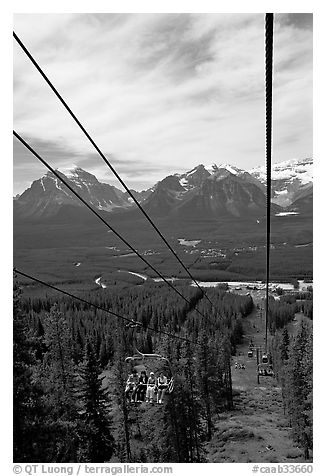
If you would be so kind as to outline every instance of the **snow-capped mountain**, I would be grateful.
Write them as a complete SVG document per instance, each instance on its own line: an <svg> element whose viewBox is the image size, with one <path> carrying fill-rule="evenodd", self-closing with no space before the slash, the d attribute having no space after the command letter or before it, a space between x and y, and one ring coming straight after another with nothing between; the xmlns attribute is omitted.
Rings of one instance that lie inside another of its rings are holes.
<svg viewBox="0 0 326 476"><path fill-rule="evenodd" d="M304 159L294 159L278 163L272 164L272 201L284 207L291 205L300 195L302 191L311 186L313 181L313 158L306 158ZM260 166L249 170L250 174L264 184L266 183L266 170L265 166Z"/></svg>
<svg viewBox="0 0 326 476"><path fill-rule="evenodd" d="M35 218L51 216L55 214L64 205L82 206L81 202L77 199L67 187L52 173L49 172L39 179L34 181L28 189L23 192L15 202L16 212L20 215L27 217L29 216ZM75 190L92 206L100 210L110 211L117 207L125 207L130 204L125 198L123 193L115 187L108 184L99 182L95 176L78 167L63 172L58 171L65 181Z"/></svg>
<svg viewBox="0 0 326 476"><path fill-rule="evenodd" d="M180 184L183 186L185 190L189 190L203 183L203 181L213 175L218 176L223 172L221 171L226 171L236 176L255 184L263 190L264 188L261 182L244 170L229 164L214 164L206 165L200 164L188 172L184 174L175 174L175 176L179 178Z"/></svg>
<svg viewBox="0 0 326 476"><path fill-rule="evenodd" d="M264 186L247 172L225 164L218 166L214 164L208 167L201 164L188 172L167 177L156 185L153 192L144 202L144 207L148 212L161 216L177 216L191 218L212 218L220 216L233 216L237 217L252 215L260 216L264 213L266 206L266 200L264 192Z"/></svg>
<svg viewBox="0 0 326 476"><path fill-rule="evenodd" d="M265 195L261 188L241 174L236 175L224 168L219 168L198 187L185 195L183 202L172 212L182 218L217 218L225 216L242 218L251 217L259 217L265 213L266 209L266 200ZM278 206L274 205L272 210L278 211Z"/></svg>
<svg viewBox="0 0 326 476"><path fill-rule="evenodd" d="M209 177L211 173L203 164L199 164L199 165L195 167L189 171L183 174L175 174L174 176L179 180L179 184L182 186L185 191L202 184L203 181Z"/></svg>
<svg viewBox="0 0 326 476"><path fill-rule="evenodd" d="M266 174L264 165L248 171L225 163L218 165L214 164L206 165L200 164L185 173L169 175L149 189L139 192L133 191L134 195L152 216L165 216L184 217L193 215L199 218L227 215L239 217L264 214L266 202L265 194ZM17 217L30 218L52 217L65 206L82 207L81 203L61 181L53 174L49 172L32 183L28 189L14 200L15 213ZM272 171L273 201L277 210L279 206L289 209L292 204L307 211L312 203L312 158L301 160L291 160L274 164ZM58 171L67 182L93 207L106 212L134 209L133 201L128 194L109 184L99 182L95 176L78 167L71 169Z"/></svg>

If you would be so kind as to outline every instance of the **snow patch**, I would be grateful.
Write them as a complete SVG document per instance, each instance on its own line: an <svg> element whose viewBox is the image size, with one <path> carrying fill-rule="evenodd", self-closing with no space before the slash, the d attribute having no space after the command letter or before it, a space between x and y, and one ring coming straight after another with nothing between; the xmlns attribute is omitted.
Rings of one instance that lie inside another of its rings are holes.
<svg viewBox="0 0 326 476"><path fill-rule="evenodd" d="M66 168L60 168L60 172L64 174L65 176L69 178L78 177L78 170L82 170L75 164L73 164L72 167Z"/></svg>
<svg viewBox="0 0 326 476"><path fill-rule="evenodd" d="M185 178L183 178L179 180L179 182L181 186L185 186L188 185L188 180Z"/></svg>
<svg viewBox="0 0 326 476"><path fill-rule="evenodd" d="M119 270L117 271L120 272L125 272L136 276L144 280L145 282L148 278L147 276L142 274L129 271Z"/></svg>
<svg viewBox="0 0 326 476"><path fill-rule="evenodd" d="M235 175L238 175L243 172L242 170L228 164L221 164L217 166L219 167L217 168L221 169L225 169L231 173Z"/></svg>
<svg viewBox="0 0 326 476"><path fill-rule="evenodd" d="M303 185L309 183L313 181L313 161L312 157L307 159L293 159L286 161L280 162L272 165L272 180L288 180L292 182L296 179L300 181ZM266 171L265 166L259 166L249 170L250 175L251 174L263 182L266 182Z"/></svg>
<svg viewBox="0 0 326 476"><path fill-rule="evenodd" d="M101 278L101 276L95 280L95 283L103 288L103 289L107 287L105 284L101 283L102 276Z"/></svg>
<svg viewBox="0 0 326 476"><path fill-rule="evenodd" d="M206 166L203 167L207 170L205 171L209 172L210 174L214 174L218 169L217 165L214 163Z"/></svg>
<svg viewBox="0 0 326 476"><path fill-rule="evenodd" d="M280 212L274 215L277 216L286 216L295 215L299 215L299 213L297 212Z"/></svg>
<svg viewBox="0 0 326 476"><path fill-rule="evenodd" d="M187 246L192 246L194 247L202 241L200 240L187 240L183 238L179 239L178 240L180 245Z"/></svg>

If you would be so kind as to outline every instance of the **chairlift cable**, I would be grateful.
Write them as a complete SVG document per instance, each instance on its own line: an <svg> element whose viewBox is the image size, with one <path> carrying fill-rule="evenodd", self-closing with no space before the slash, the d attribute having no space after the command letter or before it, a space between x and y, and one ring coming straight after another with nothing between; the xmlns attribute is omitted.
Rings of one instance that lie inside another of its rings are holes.
<svg viewBox="0 0 326 476"><path fill-rule="evenodd" d="M269 294L270 262L271 230L271 173L272 151L272 104L273 82L273 29L274 13L266 13L265 18L265 98L266 126L266 200L267 208L266 212L267 216L266 223L266 293L265 316L265 350L267 353L268 325L268 318L269 304L268 300Z"/></svg>

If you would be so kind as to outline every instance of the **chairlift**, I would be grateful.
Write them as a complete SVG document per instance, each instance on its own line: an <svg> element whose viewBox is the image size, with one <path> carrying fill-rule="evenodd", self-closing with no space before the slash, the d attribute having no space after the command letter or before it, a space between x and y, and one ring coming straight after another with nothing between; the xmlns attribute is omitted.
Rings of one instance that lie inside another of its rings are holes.
<svg viewBox="0 0 326 476"><path fill-rule="evenodd" d="M136 349L136 353L133 355L125 358L125 362L130 365L133 374L139 374L144 371L148 377L152 371L157 378L161 372L167 377L167 386L164 394L171 394L174 389L174 378L173 373L169 359L159 354L153 353L143 353Z"/></svg>
<svg viewBox="0 0 326 476"><path fill-rule="evenodd" d="M267 364L269 363L269 359L267 354L263 354L261 360L262 364Z"/></svg>
<svg viewBox="0 0 326 476"><path fill-rule="evenodd" d="M253 351L251 350L249 350L247 354L249 358L252 358L253 356Z"/></svg>
<svg viewBox="0 0 326 476"><path fill-rule="evenodd" d="M142 323L138 321L137 321L134 319L133 319L124 327L131 329L136 329L136 331L139 331L141 327L143 327Z"/></svg>
<svg viewBox="0 0 326 476"><path fill-rule="evenodd" d="M272 366L272 365L259 364L258 367L258 374L259 376L270 377L274 377L274 372Z"/></svg>

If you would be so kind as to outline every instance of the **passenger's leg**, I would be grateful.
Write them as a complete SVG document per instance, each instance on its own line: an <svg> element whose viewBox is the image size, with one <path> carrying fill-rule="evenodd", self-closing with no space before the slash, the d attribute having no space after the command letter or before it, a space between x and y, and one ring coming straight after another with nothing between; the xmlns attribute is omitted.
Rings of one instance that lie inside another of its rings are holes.
<svg viewBox="0 0 326 476"><path fill-rule="evenodd" d="M149 391L150 403L153 403L154 393L154 387L149 387Z"/></svg>
<svg viewBox="0 0 326 476"><path fill-rule="evenodd" d="M145 396L146 386L142 385L141 385L139 393L139 400L143 402L144 402L145 398Z"/></svg>
<svg viewBox="0 0 326 476"><path fill-rule="evenodd" d="M157 396L157 403L160 403L162 391L161 389L158 389Z"/></svg>
<svg viewBox="0 0 326 476"><path fill-rule="evenodd" d="M160 403L163 403L164 396L166 391L166 388L164 388L163 390L162 388Z"/></svg>

